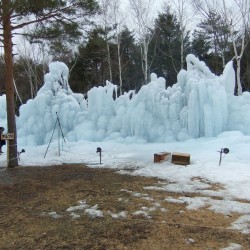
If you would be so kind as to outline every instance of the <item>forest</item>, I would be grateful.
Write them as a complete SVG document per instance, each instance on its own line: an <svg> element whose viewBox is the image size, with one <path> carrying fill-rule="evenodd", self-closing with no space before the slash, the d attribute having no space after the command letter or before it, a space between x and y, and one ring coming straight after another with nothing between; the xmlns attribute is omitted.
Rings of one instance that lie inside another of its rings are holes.
<svg viewBox="0 0 250 250"><path fill-rule="evenodd" d="M186 56L191 53L205 62L214 73L219 75L228 61L233 60L235 71L235 95L242 95L242 92L250 89L249 78L249 48L250 0L164 0L162 6L155 15L155 4L161 2L152 0L125 0L128 4L124 5L125 1L113 0L0 0L0 95L6 94L7 132L13 134L14 139L9 142L9 156L8 167L18 166L17 150L16 115L19 115L19 107L30 99L34 98L44 82L44 76L48 71L48 66L51 61L62 61L69 67L69 81L72 90L77 93L87 93L93 86L105 85L107 80L118 86L120 95L129 90L139 90L141 86L148 83L150 74L154 73L166 79L166 87L171 86L176 82L178 72L186 67L185 62Z"/></svg>
<svg viewBox="0 0 250 250"><path fill-rule="evenodd" d="M79 17L82 22L63 23L43 24L44 29L36 30L32 25L24 29L18 35L13 46L14 76L16 111L21 104L34 97L44 82L43 76L48 70L48 64L52 61L62 61L70 68L70 86L73 91L79 93L85 93L94 86L105 85L106 80L118 85L120 94L131 90L139 90L141 86L149 81L149 75L153 72L166 79L166 87L171 86L176 82L178 72L185 67L185 59L188 54L193 54L206 63L213 73L220 76L226 63L230 60L234 61L237 85L234 94L239 95L244 91L250 91L250 73L249 14L249 1L232 0L235 5L230 5L223 0L218 1L198 0L191 1L177 0L169 0L164 2L162 7L158 11L156 15L152 14L154 0L130 0L126 8L117 0L101 0L97 2L90 0L80 1L85 4L85 16ZM5 94L4 73L5 65L3 49L0 59L0 94ZM45 3L58 1L40 1ZM242 85L242 91L238 87ZM34 4L29 7L34 8Z"/></svg>

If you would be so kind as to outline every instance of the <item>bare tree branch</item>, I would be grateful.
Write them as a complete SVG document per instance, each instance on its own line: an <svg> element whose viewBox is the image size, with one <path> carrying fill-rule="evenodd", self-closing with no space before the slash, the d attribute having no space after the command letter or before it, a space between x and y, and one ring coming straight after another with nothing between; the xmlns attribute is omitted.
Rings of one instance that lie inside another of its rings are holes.
<svg viewBox="0 0 250 250"><path fill-rule="evenodd" d="M14 30L22 28L28 25L33 24L38 22L42 22L43 21L57 16L58 15L56 12L55 14L51 14L43 17L41 18L36 19L28 22L25 22L15 26L12 26L12 30Z"/></svg>
<svg viewBox="0 0 250 250"><path fill-rule="evenodd" d="M150 12L152 9L153 0L147 0L146 2L141 0L129 0L131 9L132 9L134 18L134 22L136 23L138 35L139 35L139 40L141 48L142 70L143 70L145 83L147 83L149 74L149 65L150 65L148 61L148 48L154 34L150 34L150 29L149 31L150 24L154 23L153 22L150 18Z"/></svg>

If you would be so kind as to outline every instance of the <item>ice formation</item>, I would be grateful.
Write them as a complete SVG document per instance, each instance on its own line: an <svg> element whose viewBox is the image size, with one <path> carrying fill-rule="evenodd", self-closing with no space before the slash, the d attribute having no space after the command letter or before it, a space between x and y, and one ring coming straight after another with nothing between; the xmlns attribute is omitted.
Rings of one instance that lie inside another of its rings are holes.
<svg viewBox="0 0 250 250"><path fill-rule="evenodd" d="M81 94L76 94L71 91L68 81L68 69L65 64L58 62L51 63L49 67L49 73L45 75L45 84L39 91L36 97L20 107L20 115L17 119L18 142L23 145L39 145L48 143L50 138L58 115L63 132L67 140L71 141L88 140L92 141L113 140L128 142L138 141L145 142L164 142L176 140L185 140L191 138L216 136L226 130L238 130L245 134L249 134L250 118L246 111L250 109L250 94L247 92L238 97L233 95L235 83L234 70L231 61L227 64L221 77L214 75L205 64L192 55L187 55L187 70L181 70L178 75L176 84L171 87L165 88L165 79L159 78L152 72L151 77L151 82L143 86L138 93L131 91L117 97L117 86L107 81L105 86L94 87L87 94L87 99ZM0 117L2 121L6 120L5 105L5 96L1 96L0 101Z"/></svg>
<svg viewBox="0 0 250 250"><path fill-rule="evenodd" d="M7 111L6 104L6 95L2 95L4 96L0 96L0 125L1 127L5 127L6 129L7 125L7 116L6 109Z"/></svg>

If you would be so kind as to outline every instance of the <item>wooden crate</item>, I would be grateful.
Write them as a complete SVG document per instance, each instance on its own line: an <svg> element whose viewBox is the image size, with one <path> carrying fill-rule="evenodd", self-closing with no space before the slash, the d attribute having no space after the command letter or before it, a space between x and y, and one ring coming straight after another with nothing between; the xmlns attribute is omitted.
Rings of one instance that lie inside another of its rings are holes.
<svg viewBox="0 0 250 250"><path fill-rule="evenodd" d="M172 158L171 163L181 165L189 165L190 163L190 154L185 153L173 152L172 154Z"/></svg>
<svg viewBox="0 0 250 250"><path fill-rule="evenodd" d="M154 156L154 163L159 163L163 161L168 159L168 157L172 154L169 152L162 152L158 153L155 153Z"/></svg>

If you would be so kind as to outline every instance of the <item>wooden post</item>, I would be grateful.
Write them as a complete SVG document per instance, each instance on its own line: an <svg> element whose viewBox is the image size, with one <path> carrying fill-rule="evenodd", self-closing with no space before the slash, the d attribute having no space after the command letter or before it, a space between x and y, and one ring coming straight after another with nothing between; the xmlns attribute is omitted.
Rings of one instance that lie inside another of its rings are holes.
<svg viewBox="0 0 250 250"><path fill-rule="evenodd" d="M9 166L9 158L10 160L9 153L9 140L6 140L7 154L7 166Z"/></svg>

